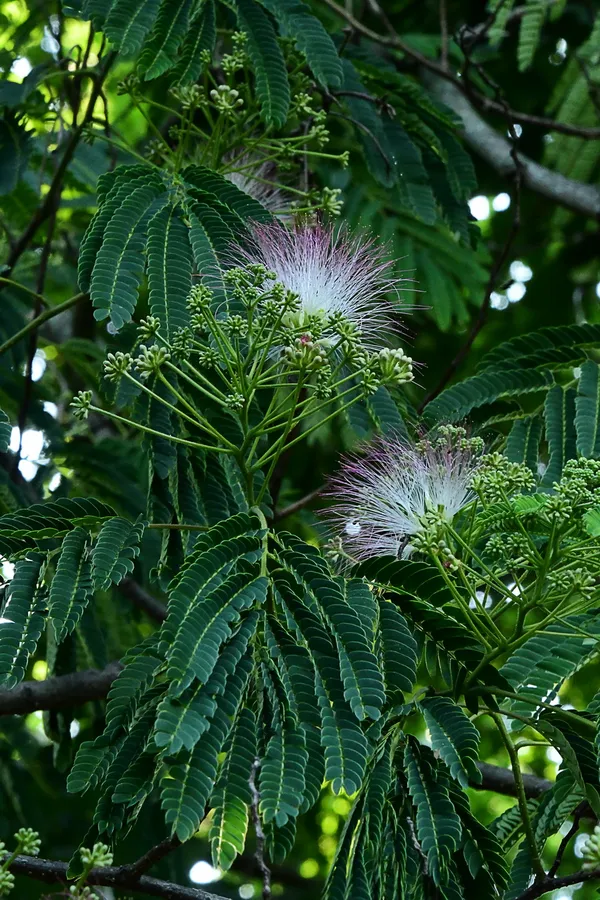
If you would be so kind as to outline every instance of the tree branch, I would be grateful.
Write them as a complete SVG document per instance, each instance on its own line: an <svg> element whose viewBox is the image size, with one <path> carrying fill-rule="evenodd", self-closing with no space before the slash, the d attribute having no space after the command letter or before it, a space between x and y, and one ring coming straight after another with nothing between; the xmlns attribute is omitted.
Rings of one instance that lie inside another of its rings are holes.
<svg viewBox="0 0 600 900"><path fill-rule="evenodd" d="M510 769L482 762L478 762L478 767L482 775L482 783L470 785L481 790L488 790L498 793L516 797L517 793L513 774ZM523 785L527 798L536 798L553 786L554 782L538 776L523 773Z"/></svg>
<svg viewBox="0 0 600 900"><path fill-rule="evenodd" d="M136 606L148 614L148 616L158 622L165 621L167 614L167 610L165 604L155 598L130 577L125 577L118 586L119 591L126 597Z"/></svg>
<svg viewBox="0 0 600 900"><path fill-rule="evenodd" d="M10 690L0 690L0 715L24 715L39 710L55 710L84 703L91 700L103 699L123 666L115 660L102 670L88 670L52 677L44 681L27 681Z"/></svg>
<svg viewBox="0 0 600 900"><path fill-rule="evenodd" d="M410 47L396 35L383 36L366 27L349 12L333 0L324 0L327 6L347 22L355 31L387 48L399 50L422 66L423 80L438 98L462 118L465 140L472 149L500 173L509 176L515 174L516 166L510 143L499 134L480 117L465 94L467 89L472 100L484 110L498 112L504 116L510 115L511 121L538 125L547 129L589 139L597 139L600 135L600 129L583 129L539 117L523 114L475 92L442 65ZM523 184L561 205L587 216L600 219L600 190L594 186L584 184L552 171L519 154L519 162L522 166Z"/></svg>
<svg viewBox="0 0 600 900"><path fill-rule="evenodd" d="M534 882L517 900L533 900L549 892L562 888L580 884L584 882L595 880L600 880L600 869L596 869L589 871L580 871L569 875L558 877L547 877Z"/></svg>
<svg viewBox="0 0 600 900"><path fill-rule="evenodd" d="M510 177L515 175L517 167L513 157L511 144L479 116L461 90L451 83L428 72L423 72L423 80L435 96L462 118L465 141L477 154L501 174ZM554 202L585 215L600 219L600 191L597 187L579 182L552 171L519 153L519 164L523 184Z"/></svg>
<svg viewBox="0 0 600 900"><path fill-rule="evenodd" d="M86 883L92 885L115 887L169 900L224 900L224 898L197 888L185 887L144 875L132 874L128 865L117 867L101 867L90 870ZM19 855L9 867L12 874L23 875L50 884L68 884L67 874L68 864L61 862Z"/></svg>

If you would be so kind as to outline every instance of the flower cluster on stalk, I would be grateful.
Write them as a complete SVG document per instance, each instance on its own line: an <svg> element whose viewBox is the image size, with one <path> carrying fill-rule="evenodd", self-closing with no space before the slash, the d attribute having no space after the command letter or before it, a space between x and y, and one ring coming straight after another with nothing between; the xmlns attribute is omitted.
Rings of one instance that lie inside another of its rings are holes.
<svg viewBox="0 0 600 900"><path fill-rule="evenodd" d="M204 431L211 445L223 452L236 453L236 446L226 440L211 419L215 408L225 409L238 418L245 436L243 446L257 467L273 460L291 430L312 415L311 424L335 416L383 386L394 388L413 380L412 359L400 348L385 345L396 329L396 311L387 298L396 285L390 265L371 241L339 235L320 225L298 226L290 230L279 224L256 227L250 247L231 249L234 264L221 275L221 284L215 291L203 283L194 285L187 300L188 325L167 335L156 315L143 319L138 328L140 342L135 353L109 353L104 364L105 378L118 384L124 378L181 417L187 445L199 446L194 430ZM96 409L89 392L79 395L73 403L75 415L83 418ZM263 420L251 426L251 408L263 404ZM259 453L259 441L272 434L271 448ZM158 434L150 422L144 429Z"/></svg>

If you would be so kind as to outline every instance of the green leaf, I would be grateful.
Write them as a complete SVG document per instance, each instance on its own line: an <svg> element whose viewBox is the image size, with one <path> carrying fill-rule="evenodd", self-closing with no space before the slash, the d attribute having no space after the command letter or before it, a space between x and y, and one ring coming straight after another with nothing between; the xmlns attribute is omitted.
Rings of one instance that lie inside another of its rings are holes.
<svg viewBox="0 0 600 900"><path fill-rule="evenodd" d="M139 545L145 528L145 523L141 521L132 523L125 519L118 517L107 520L101 530L92 551L92 576L95 589L107 590L111 583L119 584L125 575L133 571L134 567L134 559L139 555L140 549Z"/></svg>
<svg viewBox="0 0 600 900"><path fill-rule="evenodd" d="M521 21L517 54L519 71L522 72L528 69L532 62L540 40L542 28L546 13L546 5L545 0L527 0L524 14Z"/></svg>
<svg viewBox="0 0 600 900"><path fill-rule="evenodd" d="M64 538L60 555L50 589L48 601L48 617L53 623L57 643L60 644L76 627L93 593L93 587L88 532L81 527L77 527Z"/></svg>
<svg viewBox="0 0 600 900"><path fill-rule="evenodd" d="M164 188L163 183L147 166L139 165L135 166L120 166L113 172L106 173L98 179L97 194L99 208L92 219L85 233L79 250L78 263L78 282L82 291L89 291L91 277L95 262L102 245L106 227L122 204L135 188L151 184L155 187L158 194Z"/></svg>
<svg viewBox="0 0 600 900"><path fill-rule="evenodd" d="M237 621L242 610L263 604L267 596L268 580L262 576L248 581L249 576L245 573L231 576L213 590L196 597L188 613L183 620L168 655L168 676L171 682L170 694L175 697L180 696L196 677L203 682L208 680L216 664L220 645L231 636L230 623Z"/></svg>
<svg viewBox="0 0 600 900"><path fill-rule="evenodd" d="M600 458L600 382L599 378L600 368L597 363L588 360L581 367L581 371L575 403L576 409L575 424L577 435L577 450L580 455L586 458Z"/></svg>
<svg viewBox="0 0 600 900"><path fill-rule="evenodd" d="M249 641L255 632L259 617L258 611L252 611L245 617L234 636L222 651L210 678L207 683L197 682L188 689L181 697L175 698L167 696L159 703L155 731L155 741L158 747L165 748L168 755L174 755L184 747L188 750L192 750L202 734L207 730L209 723L217 708L216 697L225 693L231 676L237 671L245 671L245 656Z"/></svg>
<svg viewBox="0 0 600 900"><path fill-rule="evenodd" d="M461 824L447 791L443 784L437 781L435 771L431 763L423 754L423 750L413 739L407 743L404 753L404 764L409 792L416 810L416 830L418 841L427 858L429 873L437 886L446 883L448 876L448 868L459 845L461 834Z"/></svg>
<svg viewBox="0 0 600 900"><path fill-rule="evenodd" d="M560 632L571 633L569 637L555 637L556 626L550 626L536 634L514 652L499 671L512 685L515 691L533 702L513 700L506 701L510 710L525 718L533 718L539 710L534 701L552 702L558 695L561 685L585 664L600 648L597 641L578 632L577 627L600 637L600 624L595 616L586 614L567 618L560 625ZM514 719L511 724L512 730L521 730L525 724Z"/></svg>
<svg viewBox="0 0 600 900"><path fill-rule="evenodd" d="M215 210L218 211L220 203L237 215L231 220L235 222L235 228L241 235L245 230L245 224L247 220L259 222L273 222L272 214L256 200L220 174L205 166L197 165L191 165L184 170L183 176L187 184L202 191L207 203L211 203L211 195Z"/></svg>
<svg viewBox="0 0 600 900"><path fill-rule="evenodd" d="M350 795L360 788L364 774L368 749L367 741L345 698L340 672L339 658L332 641L320 621L310 607L310 599L295 582L291 574L282 570L276 570L272 576L282 604L307 646L316 670L315 683L321 718L321 740L325 756L325 778L332 782L333 789L336 793L343 789Z"/></svg>
<svg viewBox="0 0 600 900"><path fill-rule="evenodd" d="M111 7L102 29L108 38L120 51L125 56L133 56L139 51L147 34L154 24L162 0L139 0L135 5L129 0L117 0Z"/></svg>
<svg viewBox="0 0 600 900"><path fill-rule="evenodd" d="M512 368L518 366L524 368L570 364L574 365L586 359L585 348L600 345L600 325L587 323L580 325L572 325L545 327L533 332L513 338L500 344L484 356L478 369L499 369L503 366Z"/></svg>
<svg viewBox="0 0 600 900"><path fill-rule="evenodd" d="M380 716L385 696L382 676L372 649L372 636L368 638L359 616L350 600L349 591L356 595L369 593L367 586L359 582L350 587L345 579L329 577L322 560L314 557L309 559L297 552L285 552L280 556L297 574L304 582L315 601L316 607L324 617L336 641L345 696L359 721L367 717L376 719ZM365 599L371 603L370 595Z"/></svg>
<svg viewBox="0 0 600 900"><path fill-rule="evenodd" d="M575 391L571 389L565 389L558 385L548 392L545 404L544 413L546 424L546 435L549 451L549 460L542 482L543 486L550 487L555 483L559 481L565 464L570 459L575 458L577 454L575 428Z"/></svg>
<svg viewBox="0 0 600 900"><path fill-rule="evenodd" d="M185 86L197 83L206 65L203 59L204 50L208 50L212 56L216 40L215 6L212 0L205 0L202 6L201 22L194 22L194 26L190 29L178 55L180 60L173 72L174 80L181 85Z"/></svg>
<svg viewBox="0 0 600 900"><path fill-rule="evenodd" d="M71 793L82 793L95 788L105 776L107 771L123 740L115 741L111 739L111 735L103 734L93 741L85 741L80 745L72 768L67 779L67 790Z"/></svg>
<svg viewBox="0 0 600 900"><path fill-rule="evenodd" d="M90 295L94 308L94 317L99 320L109 317L117 330L132 318L137 299L137 294L144 268L144 254L148 222L168 203L168 196L165 192L157 199L155 187L145 184L130 191L112 216L106 227L99 251L94 262L90 286Z"/></svg>
<svg viewBox="0 0 600 900"><path fill-rule="evenodd" d="M6 413L0 409L0 453L7 453L10 442L12 431L10 420Z"/></svg>
<svg viewBox="0 0 600 900"><path fill-rule="evenodd" d="M537 474L539 455L539 447L542 431L542 421L540 416L531 416L515 421L508 436L504 455L511 461L527 465L530 470Z"/></svg>
<svg viewBox="0 0 600 900"><path fill-rule="evenodd" d="M391 703L403 703L403 692L411 692L416 680L417 652L417 645L405 619L393 603L385 600L379 600L379 607L380 612L379 625L381 648L381 655L386 693Z"/></svg>
<svg viewBox="0 0 600 900"><path fill-rule="evenodd" d="M115 736L120 730L129 726L135 715L140 700L153 684L155 674L162 664L162 660L142 645L138 653L130 652L125 662L125 668L121 671L111 687L109 692L106 713L106 725L105 734Z"/></svg>
<svg viewBox="0 0 600 900"><path fill-rule="evenodd" d="M481 775L476 764L478 757L479 733L459 706L448 697L432 697L419 701L431 736L431 745L433 752L444 761L450 770L452 777L456 779L462 787L467 788L470 782L480 783Z"/></svg>
<svg viewBox="0 0 600 900"><path fill-rule="evenodd" d="M279 624L275 618L271 618L266 629L266 638L271 656L276 662L278 671L286 692L286 698L303 731L308 758L305 774L304 800L300 812L304 812L315 804L319 797L324 776L323 752L320 743L320 726L321 722L318 704L315 695L315 670L308 651L291 637Z"/></svg>
<svg viewBox="0 0 600 900"><path fill-rule="evenodd" d="M285 61L270 18L254 0L233 0L240 28L247 36L246 48L251 61L256 81L256 93L261 106L262 116L266 123L280 127L284 125L288 115L290 100L290 92Z"/></svg>
<svg viewBox="0 0 600 900"><path fill-rule="evenodd" d="M472 410L495 402L501 399L507 399L546 389L553 383L548 372L532 370L513 370L505 368L501 369L489 369L480 375L476 375L446 389L434 400L425 407L424 415L428 422L456 422L465 418Z"/></svg>
<svg viewBox="0 0 600 900"><path fill-rule="evenodd" d="M44 618L42 614L45 605L42 591L39 584L44 558L39 555L33 555L17 562L14 575L8 586L6 599L1 614L4 620L0 627L0 687L10 689L23 680L30 656L34 652L44 627Z"/></svg>
<svg viewBox="0 0 600 900"><path fill-rule="evenodd" d="M172 67L178 62L178 50L187 32L192 0L163 0L160 10L153 29L146 41L139 58L138 67L145 81L155 79Z"/></svg>
<svg viewBox="0 0 600 900"><path fill-rule="evenodd" d="M186 306L186 301L192 288L192 252L189 242L188 229L179 217L177 209L171 206L154 216L148 228L148 242L147 246L149 298L151 314L159 319L161 326L161 335L169 341L177 330L186 327L189 323L189 313Z"/></svg>
<svg viewBox="0 0 600 900"><path fill-rule="evenodd" d="M600 536L600 508L595 508L586 511L583 517L586 532L592 537L596 537Z"/></svg>
<svg viewBox="0 0 600 900"><path fill-rule="evenodd" d="M304 775L308 759L303 731L297 727L294 719L288 717L270 738L260 771L260 812L266 824L272 821L279 827L284 826L290 818L294 818L299 814L305 790L305 779Z"/></svg>
<svg viewBox="0 0 600 900"><path fill-rule="evenodd" d="M278 21L283 35L294 38L298 50L305 54L308 63L317 80L325 86L340 87L343 76L341 63L333 41L321 22L311 12L307 5L301 0L259 0Z"/></svg>
<svg viewBox="0 0 600 900"><path fill-rule="evenodd" d="M217 708L208 729L202 736L192 752L181 752L161 780L161 805L165 812L165 821L172 826L172 833L182 841L188 840L197 830L205 814L206 804L215 784L218 765L218 759L232 726L231 717L235 716L241 702L246 681L240 677L227 694L219 697Z"/></svg>
<svg viewBox="0 0 600 900"><path fill-rule="evenodd" d="M31 145L31 135L19 121L16 117L7 112L0 121L0 196L11 193L24 175L27 166Z"/></svg>
<svg viewBox="0 0 600 900"><path fill-rule="evenodd" d="M214 812L209 835L211 846L213 865L225 871L230 868L237 855L243 853L248 826L249 809L252 799L249 783L254 762L257 755L257 733L255 716L251 709L242 708L233 727L227 750L211 800Z"/></svg>

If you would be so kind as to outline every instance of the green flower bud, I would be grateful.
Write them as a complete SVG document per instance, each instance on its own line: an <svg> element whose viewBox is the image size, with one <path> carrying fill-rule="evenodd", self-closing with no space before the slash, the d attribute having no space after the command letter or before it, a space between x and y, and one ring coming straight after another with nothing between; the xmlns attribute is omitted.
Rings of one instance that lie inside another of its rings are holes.
<svg viewBox="0 0 600 900"><path fill-rule="evenodd" d="M41 841L37 832L30 828L21 827L14 835L20 853L31 856L37 856L41 845Z"/></svg>
<svg viewBox="0 0 600 900"><path fill-rule="evenodd" d="M80 391L74 398L70 405L73 409L73 415L80 420L87 420L92 400L92 391Z"/></svg>

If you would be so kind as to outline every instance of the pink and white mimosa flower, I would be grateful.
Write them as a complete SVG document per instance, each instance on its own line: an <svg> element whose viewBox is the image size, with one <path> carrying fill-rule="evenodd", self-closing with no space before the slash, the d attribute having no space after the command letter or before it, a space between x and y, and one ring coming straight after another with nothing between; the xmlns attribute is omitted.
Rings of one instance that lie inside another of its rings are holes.
<svg viewBox="0 0 600 900"><path fill-rule="evenodd" d="M411 537L425 531L425 513L434 512L449 523L475 496L470 485L478 462L472 451L440 442L433 444L424 442L417 448L400 439L379 439L364 456L353 456L344 463L339 473L333 478L330 493L339 502L327 511L327 517L337 530L349 555L358 560L387 555L398 555L410 550Z"/></svg>
<svg viewBox="0 0 600 900"><path fill-rule="evenodd" d="M369 349L377 349L386 344L391 332L398 330L394 309L386 296L397 288L399 279L392 277L392 261L385 259L381 250L372 240L351 236L343 231L336 232L320 224L297 225L289 230L279 223L255 225L252 234L253 240L250 248L241 252L247 262L259 263L275 273L277 279L284 287L298 296L301 304L298 314L301 322L302 315L326 317L340 315L361 331L363 345Z"/></svg>

